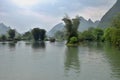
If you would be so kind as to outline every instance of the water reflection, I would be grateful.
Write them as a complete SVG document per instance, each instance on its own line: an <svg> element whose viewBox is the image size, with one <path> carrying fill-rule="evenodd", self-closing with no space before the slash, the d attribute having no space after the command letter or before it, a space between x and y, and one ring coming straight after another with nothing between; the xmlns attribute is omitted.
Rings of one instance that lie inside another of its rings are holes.
<svg viewBox="0 0 120 80"><path fill-rule="evenodd" d="M104 48L106 52L105 51L105 56L110 65L112 71L111 75L113 76L111 77L115 77L119 79L120 79L120 51L114 47L112 47L108 44L107 43L104 47Z"/></svg>
<svg viewBox="0 0 120 80"><path fill-rule="evenodd" d="M5 45L6 45L6 42L3 42L0 44Z"/></svg>
<svg viewBox="0 0 120 80"><path fill-rule="evenodd" d="M9 48L15 48L16 47L16 43L14 42L9 42L8 44Z"/></svg>
<svg viewBox="0 0 120 80"><path fill-rule="evenodd" d="M41 49L39 48L44 49L46 47L45 42L41 41L39 42L33 42L32 44L32 48L35 49Z"/></svg>
<svg viewBox="0 0 120 80"><path fill-rule="evenodd" d="M103 42L86 42L82 44L82 46L85 45L83 46L90 48L88 49L97 50L103 50Z"/></svg>
<svg viewBox="0 0 120 80"><path fill-rule="evenodd" d="M80 71L80 64L78 52L78 47L67 47L66 49L65 56L65 60L64 64L65 70L68 74L68 72L72 72L79 73Z"/></svg>

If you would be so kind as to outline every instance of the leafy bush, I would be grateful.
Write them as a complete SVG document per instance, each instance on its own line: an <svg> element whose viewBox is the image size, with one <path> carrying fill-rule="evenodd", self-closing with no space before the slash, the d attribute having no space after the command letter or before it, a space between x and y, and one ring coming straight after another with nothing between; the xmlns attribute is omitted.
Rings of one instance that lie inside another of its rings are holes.
<svg viewBox="0 0 120 80"><path fill-rule="evenodd" d="M71 37L70 40L70 44L74 44L78 42L78 38L76 37Z"/></svg>

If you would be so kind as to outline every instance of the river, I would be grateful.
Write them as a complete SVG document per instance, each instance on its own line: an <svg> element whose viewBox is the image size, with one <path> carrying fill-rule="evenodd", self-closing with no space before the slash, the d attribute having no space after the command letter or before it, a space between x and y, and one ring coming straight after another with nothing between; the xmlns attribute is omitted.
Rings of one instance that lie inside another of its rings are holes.
<svg viewBox="0 0 120 80"><path fill-rule="evenodd" d="M81 44L80 46L76 47L67 47L65 44L65 42L57 42L53 43L47 42L40 42L36 43L32 42L27 42L21 41L16 43L4 42L0 42L0 80L120 80L120 50L109 45L101 43L98 43L94 42Z"/></svg>

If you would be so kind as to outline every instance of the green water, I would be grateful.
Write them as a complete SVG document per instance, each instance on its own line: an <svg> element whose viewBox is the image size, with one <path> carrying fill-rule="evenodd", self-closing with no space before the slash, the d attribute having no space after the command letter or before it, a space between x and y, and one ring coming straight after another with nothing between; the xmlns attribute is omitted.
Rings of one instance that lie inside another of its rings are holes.
<svg viewBox="0 0 120 80"><path fill-rule="evenodd" d="M66 47L64 42L60 42L50 43L51 42L39 43L23 42L11 43L7 42L3 43L1 41L0 46L0 80L120 80L120 51L117 49L109 45L101 43L88 43L82 44L78 47Z"/></svg>

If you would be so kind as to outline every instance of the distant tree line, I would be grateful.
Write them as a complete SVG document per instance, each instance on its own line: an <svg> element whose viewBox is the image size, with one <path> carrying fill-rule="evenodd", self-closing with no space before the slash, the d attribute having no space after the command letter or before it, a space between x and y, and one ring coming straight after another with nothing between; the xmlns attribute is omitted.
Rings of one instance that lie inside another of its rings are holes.
<svg viewBox="0 0 120 80"><path fill-rule="evenodd" d="M22 36L22 34L18 36L16 36L16 30L14 29L10 29L6 35L1 35L0 37L0 41L13 41L17 40L15 41L20 40L33 40L38 41L39 40L43 41L45 39L46 35L46 31L44 29L34 28L30 31L25 32Z"/></svg>

